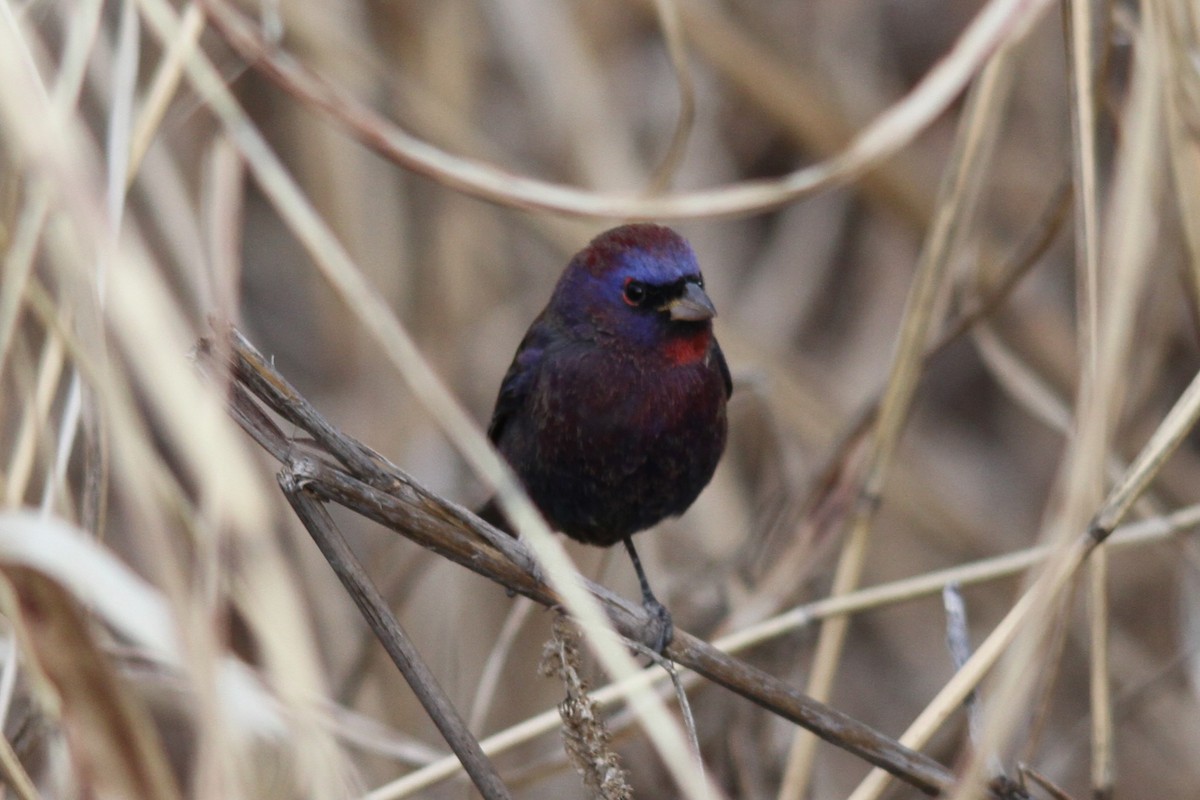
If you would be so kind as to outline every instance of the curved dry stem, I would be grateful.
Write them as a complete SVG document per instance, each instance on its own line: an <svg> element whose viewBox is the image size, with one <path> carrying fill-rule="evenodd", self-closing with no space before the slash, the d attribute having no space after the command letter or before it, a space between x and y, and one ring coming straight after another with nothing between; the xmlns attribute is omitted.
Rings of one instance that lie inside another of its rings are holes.
<svg viewBox="0 0 1200 800"><path fill-rule="evenodd" d="M291 58L267 45L249 22L222 0L203 0L212 20L243 57L303 102L328 115L367 146L408 169L457 191L514 208L537 209L578 216L643 220L731 216L776 208L816 191L847 182L905 146L948 107L992 54L1001 46L1020 37L1043 13L1048 0L990 0L950 50L902 100L885 110L838 155L778 179L744 183L707 191L657 197L593 193L517 175L479 161L453 156L407 133Z"/></svg>
<svg viewBox="0 0 1200 800"><path fill-rule="evenodd" d="M479 680L468 716L468 727L473 731L481 731L496 697L502 672L509 659L517 637L535 607L534 603L527 598L522 597L517 599L509 611L501 627Z"/></svg>
<svg viewBox="0 0 1200 800"><path fill-rule="evenodd" d="M668 187L684 156L686 147L695 119L695 89L689 65L685 37L677 0L654 0L655 8L668 48L668 52L679 90L680 108L669 144L662 160L653 173L648 191L652 194L659 193Z"/></svg>

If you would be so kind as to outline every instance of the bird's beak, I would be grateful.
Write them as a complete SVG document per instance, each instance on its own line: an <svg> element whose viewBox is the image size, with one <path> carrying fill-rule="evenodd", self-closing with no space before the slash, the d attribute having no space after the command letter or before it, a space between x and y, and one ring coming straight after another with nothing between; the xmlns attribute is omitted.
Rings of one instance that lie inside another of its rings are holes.
<svg viewBox="0 0 1200 800"><path fill-rule="evenodd" d="M702 321L714 318L717 313L714 305L704 291L698 284L688 282L685 286L685 290L683 294L665 304L661 310L666 311L672 320L681 321Z"/></svg>

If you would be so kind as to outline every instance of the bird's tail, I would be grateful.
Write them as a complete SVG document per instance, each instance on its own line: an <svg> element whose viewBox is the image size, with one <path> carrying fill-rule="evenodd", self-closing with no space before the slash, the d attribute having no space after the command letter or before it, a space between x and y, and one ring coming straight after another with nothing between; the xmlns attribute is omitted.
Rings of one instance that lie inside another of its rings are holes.
<svg viewBox="0 0 1200 800"><path fill-rule="evenodd" d="M495 498L493 498L476 511L476 515L498 529L514 536L513 527L500 508Z"/></svg>

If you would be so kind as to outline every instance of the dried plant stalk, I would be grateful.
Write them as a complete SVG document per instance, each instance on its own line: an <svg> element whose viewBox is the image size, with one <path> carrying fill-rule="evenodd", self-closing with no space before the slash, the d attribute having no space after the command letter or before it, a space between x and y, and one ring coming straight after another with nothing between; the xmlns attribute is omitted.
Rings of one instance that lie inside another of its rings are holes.
<svg viewBox="0 0 1200 800"><path fill-rule="evenodd" d="M561 732L567 757L582 778L592 797L601 800L630 800L633 795L626 771L621 765L618 755L611 748L612 735L605 725L600 709L590 694L587 682L581 675L582 660L579 648L579 633L567 617L559 614L554 621L552 638L545 644L538 670L543 677L557 678L564 686L566 697L559 705L559 713L562 721Z"/></svg>

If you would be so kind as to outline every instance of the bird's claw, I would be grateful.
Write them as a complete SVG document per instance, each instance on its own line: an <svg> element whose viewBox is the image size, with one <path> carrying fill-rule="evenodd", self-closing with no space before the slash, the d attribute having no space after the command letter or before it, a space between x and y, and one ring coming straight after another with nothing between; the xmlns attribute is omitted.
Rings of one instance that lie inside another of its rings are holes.
<svg viewBox="0 0 1200 800"><path fill-rule="evenodd" d="M670 644L674 636L674 627L672 618L670 613L664 605L656 599L649 598L644 601L643 606L647 614L647 625L643 631L642 638L643 643L659 655L664 655L666 647Z"/></svg>

